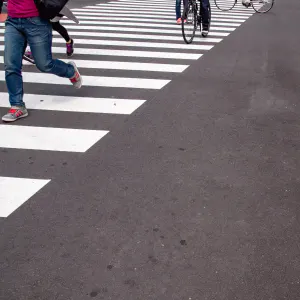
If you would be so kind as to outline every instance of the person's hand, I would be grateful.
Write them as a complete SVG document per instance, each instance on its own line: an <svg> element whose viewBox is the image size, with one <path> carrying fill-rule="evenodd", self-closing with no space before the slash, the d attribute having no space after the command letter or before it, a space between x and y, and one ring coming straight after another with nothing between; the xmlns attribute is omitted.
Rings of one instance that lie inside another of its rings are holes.
<svg viewBox="0 0 300 300"><path fill-rule="evenodd" d="M1 13L0 16L0 22L5 22L7 18L7 13Z"/></svg>

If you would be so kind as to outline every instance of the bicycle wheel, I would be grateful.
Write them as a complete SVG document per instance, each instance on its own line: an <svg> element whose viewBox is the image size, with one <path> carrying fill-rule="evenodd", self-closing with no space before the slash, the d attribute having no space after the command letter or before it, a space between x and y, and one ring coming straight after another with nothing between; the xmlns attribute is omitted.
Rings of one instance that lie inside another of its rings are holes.
<svg viewBox="0 0 300 300"><path fill-rule="evenodd" d="M197 27L197 7L195 2L193 1L189 1L187 6L184 9L182 17L182 33L185 43L189 44L193 41Z"/></svg>
<svg viewBox="0 0 300 300"><path fill-rule="evenodd" d="M237 2L237 0L214 0L216 6L219 10L224 11L228 11L232 9L233 9Z"/></svg>
<svg viewBox="0 0 300 300"><path fill-rule="evenodd" d="M273 7L275 0L252 0L251 3L254 10L258 13L266 13L271 10L272 6Z"/></svg>

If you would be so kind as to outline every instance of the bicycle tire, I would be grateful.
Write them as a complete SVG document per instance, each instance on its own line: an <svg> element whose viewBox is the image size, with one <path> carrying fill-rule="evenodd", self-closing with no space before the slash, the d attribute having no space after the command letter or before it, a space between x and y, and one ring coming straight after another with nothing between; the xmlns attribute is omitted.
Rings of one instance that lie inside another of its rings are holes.
<svg viewBox="0 0 300 300"><path fill-rule="evenodd" d="M235 6L237 2L237 0L214 0L216 6L219 10L224 11L228 11L232 10Z"/></svg>
<svg viewBox="0 0 300 300"><path fill-rule="evenodd" d="M260 9L263 7L256 7L255 3L261 2L261 0L254 0L252 1L251 2L252 7L256 13L266 13L270 11L274 5L275 1L276 0L267 0L270 5L269 8L267 5L265 10Z"/></svg>
<svg viewBox="0 0 300 300"><path fill-rule="evenodd" d="M193 39L194 39L198 23L197 20L197 10L196 3L192 1L189 1L187 5L184 9L182 17L182 35L184 40L186 44L188 44L192 43ZM187 27L190 23L191 22L192 24L192 33L190 37L189 38L187 33L188 31Z"/></svg>

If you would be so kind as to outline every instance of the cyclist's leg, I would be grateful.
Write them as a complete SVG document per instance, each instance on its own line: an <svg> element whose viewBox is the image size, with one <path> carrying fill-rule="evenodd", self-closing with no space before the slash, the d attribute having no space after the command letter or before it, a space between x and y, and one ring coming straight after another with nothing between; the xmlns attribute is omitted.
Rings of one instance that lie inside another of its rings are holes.
<svg viewBox="0 0 300 300"><path fill-rule="evenodd" d="M205 37L207 36L209 32L210 12L209 13L210 5L210 1L208 0L201 0L201 10L202 28L202 36Z"/></svg>
<svg viewBox="0 0 300 300"><path fill-rule="evenodd" d="M210 1L208 0L201 0L201 10L202 24L203 26L207 26L208 28L209 24L209 11Z"/></svg>
<svg viewBox="0 0 300 300"><path fill-rule="evenodd" d="M176 11L176 19L178 23L178 19L181 18L181 0L176 0L176 6L175 4L176 8L175 7Z"/></svg>

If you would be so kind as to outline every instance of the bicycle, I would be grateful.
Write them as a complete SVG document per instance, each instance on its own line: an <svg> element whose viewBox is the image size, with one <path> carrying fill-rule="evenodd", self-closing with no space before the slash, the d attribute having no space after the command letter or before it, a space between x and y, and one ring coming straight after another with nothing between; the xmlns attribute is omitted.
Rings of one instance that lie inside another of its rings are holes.
<svg viewBox="0 0 300 300"><path fill-rule="evenodd" d="M193 40L198 26L199 25L201 31L202 22L201 11L201 0L199 0L199 4L198 6L197 0L188 0L188 3L185 5L182 16L182 33L184 41L188 44L192 43ZM210 30L211 16L211 9L209 5L209 26L208 31ZM200 7L200 9L197 8ZM190 31L190 36L189 34Z"/></svg>
<svg viewBox="0 0 300 300"><path fill-rule="evenodd" d="M249 6L247 7L252 7L256 13L266 13L270 11L274 5L275 1L276 0L250 0ZM214 0L217 7L219 9L222 11L229 11L233 9L238 2L242 0Z"/></svg>

